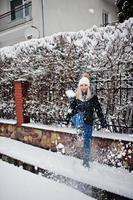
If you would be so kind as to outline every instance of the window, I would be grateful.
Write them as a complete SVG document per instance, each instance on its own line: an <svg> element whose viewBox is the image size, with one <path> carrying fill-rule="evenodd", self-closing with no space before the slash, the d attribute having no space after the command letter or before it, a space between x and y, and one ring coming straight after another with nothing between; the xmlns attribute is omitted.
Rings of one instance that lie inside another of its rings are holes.
<svg viewBox="0 0 133 200"><path fill-rule="evenodd" d="M103 11L102 14L102 23L105 27L109 22L109 14L105 11Z"/></svg>
<svg viewBox="0 0 133 200"><path fill-rule="evenodd" d="M21 19L24 18L24 17L29 15L29 7L24 0L12 0L11 2L10 0L11 14L11 20Z"/></svg>

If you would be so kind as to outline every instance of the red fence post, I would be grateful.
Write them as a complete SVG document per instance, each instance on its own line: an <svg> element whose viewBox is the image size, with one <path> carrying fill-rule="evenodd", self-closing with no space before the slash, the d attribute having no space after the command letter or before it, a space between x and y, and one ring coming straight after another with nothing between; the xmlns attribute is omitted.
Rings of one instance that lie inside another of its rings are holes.
<svg viewBox="0 0 133 200"><path fill-rule="evenodd" d="M26 123L30 122L29 117L28 118L25 114L24 116L24 103L28 87L28 85L29 85L27 81L21 80L16 80L15 82L14 80L15 90L15 97L16 113L17 123L20 127L22 123Z"/></svg>

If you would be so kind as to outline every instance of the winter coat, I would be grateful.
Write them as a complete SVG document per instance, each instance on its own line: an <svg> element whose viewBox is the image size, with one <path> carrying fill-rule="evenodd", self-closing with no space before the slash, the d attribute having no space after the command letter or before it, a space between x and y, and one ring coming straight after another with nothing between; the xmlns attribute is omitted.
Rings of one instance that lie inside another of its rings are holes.
<svg viewBox="0 0 133 200"><path fill-rule="evenodd" d="M71 113L70 111L67 115L67 125L70 121L72 116L79 112L82 112L83 113L83 117L84 123L93 125L94 117L94 111L96 112L101 124L102 128L108 127L107 126L106 121L102 112L102 109L100 104L98 100L98 98L96 94L94 94L91 98L85 101L80 100L75 97L70 100L70 105Z"/></svg>

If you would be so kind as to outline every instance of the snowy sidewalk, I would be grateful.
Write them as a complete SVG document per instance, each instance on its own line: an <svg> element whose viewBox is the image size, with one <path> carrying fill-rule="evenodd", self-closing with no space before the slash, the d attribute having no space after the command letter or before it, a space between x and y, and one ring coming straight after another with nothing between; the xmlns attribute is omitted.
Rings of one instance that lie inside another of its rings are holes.
<svg viewBox="0 0 133 200"><path fill-rule="evenodd" d="M21 142L13 140L9 138L0 137L0 153L4 154L22 161L29 164L48 170L57 174L65 176L81 182L86 183L92 186L123 196L130 198L133 198L133 173L129 173L127 170L118 168L111 167L94 162L90 164L91 167L89 171L85 168L82 165L82 160L76 158L63 155L42 149L31 145L25 144Z"/></svg>
<svg viewBox="0 0 133 200"><path fill-rule="evenodd" d="M52 200L66 200L70 199L83 200L95 200L95 199L84 194L76 190L69 187L64 184L58 183L41 176L38 176L34 174L5 162L1 161L0 162L0 180L2 180L0 183L0 200L45 200L43 199Z"/></svg>

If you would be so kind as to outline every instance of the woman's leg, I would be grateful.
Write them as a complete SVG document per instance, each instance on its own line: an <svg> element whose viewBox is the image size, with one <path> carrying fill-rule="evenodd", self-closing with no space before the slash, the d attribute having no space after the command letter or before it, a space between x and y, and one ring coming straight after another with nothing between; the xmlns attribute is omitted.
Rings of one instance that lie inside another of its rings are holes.
<svg viewBox="0 0 133 200"><path fill-rule="evenodd" d="M88 124L84 124L83 137L84 138L83 143L83 164L88 163L89 165L88 161L89 162L90 151L91 147L92 131L92 125Z"/></svg>

